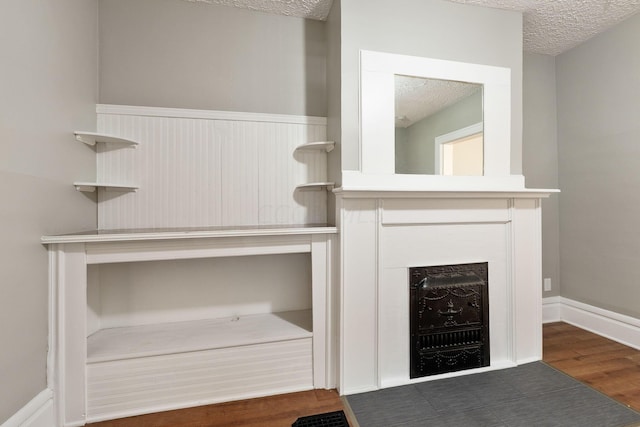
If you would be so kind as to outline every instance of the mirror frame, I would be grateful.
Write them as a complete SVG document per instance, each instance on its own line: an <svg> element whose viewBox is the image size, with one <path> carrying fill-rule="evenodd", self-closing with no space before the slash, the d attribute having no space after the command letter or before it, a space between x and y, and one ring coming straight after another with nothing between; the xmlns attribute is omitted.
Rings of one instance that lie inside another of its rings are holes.
<svg viewBox="0 0 640 427"><path fill-rule="evenodd" d="M360 56L360 173L364 175L395 175L395 108L394 104L395 94L394 75L402 75L483 84L484 177L503 177L510 176L511 92L511 72L509 68L459 62L362 50ZM419 175L423 177L435 177L432 175Z"/></svg>

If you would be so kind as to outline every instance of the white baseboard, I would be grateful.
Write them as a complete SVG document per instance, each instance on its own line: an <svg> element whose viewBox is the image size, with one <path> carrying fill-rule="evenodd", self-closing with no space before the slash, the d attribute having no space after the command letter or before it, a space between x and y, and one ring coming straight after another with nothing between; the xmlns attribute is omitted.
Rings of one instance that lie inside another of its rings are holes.
<svg viewBox="0 0 640 427"><path fill-rule="evenodd" d="M562 297L543 298L543 323L562 321L589 331L636 349L640 349L640 319L607 310Z"/></svg>
<svg viewBox="0 0 640 427"><path fill-rule="evenodd" d="M543 298L542 307L542 319L544 323L558 322L562 320L561 316L562 298L558 296L554 297Z"/></svg>
<svg viewBox="0 0 640 427"><path fill-rule="evenodd" d="M55 419L53 405L53 391L50 389L46 389L41 392L5 422L0 427L55 427Z"/></svg>

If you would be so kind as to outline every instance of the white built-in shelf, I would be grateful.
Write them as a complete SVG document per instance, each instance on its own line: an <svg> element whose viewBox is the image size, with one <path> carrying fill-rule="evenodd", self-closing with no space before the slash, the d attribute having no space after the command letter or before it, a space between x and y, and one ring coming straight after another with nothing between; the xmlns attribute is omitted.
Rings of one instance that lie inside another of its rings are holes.
<svg viewBox="0 0 640 427"><path fill-rule="evenodd" d="M308 151L313 150L318 151L323 150L329 152L333 150L336 142L330 141L319 141L317 142L312 142L306 143L296 147L296 151L301 151L305 150ZM334 182L312 182L310 183L301 184L296 186L296 190L301 191L316 191L325 190L330 191L334 188L335 184Z"/></svg>
<svg viewBox="0 0 640 427"><path fill-rule="evenodd" d="M329 234L337 234L337 227L320 224L308 224L306 225L284 225L232 227L228 226L189 228L169 228L114 230L94 230L64 235L43 236L40 241L44 244L67 243L93 243L120 242L182 240L228 238L259 238L277 236L284 238L290 237L293 241L305 236Z"/></svg>
<svg viewBox="0 0 640 427"><path fill-rule="evenodd" d="M335 184L334 182L313 182L311 183L307 183L296 186L296 189L300 191L310 191L325 190L330 191L334 188Z"/></svg>
<svg viewBox="0 0 640 427"><path fill-rule="evenodd" d="M119 145L136 147L138 144L138 142L128 139L116 136L100 133L95 132L75 131L74 134L77 140L86 144L90 146L94 146L98 143L102 142L104 143L119 144Z"/></svg>
<svg viewBox="0 0 640 427"><path fill-rule="evenodd" d="M98 143L106 143L115 144L121 146L127 146L134 147L138 145L138 142L124 138L106 134L94 132L74 131L74 134L77 140L90 146L94 146ZM136 191L138 186L106 183L88 182L74 182L73 184L76 190L83 192L95 192L99 188L105 189L107 191L114 191L125 192Z"/></svg>
<svg viewBox="0 0 640 427"><path fill-rule="evenodd" d="M136 191L140 187L135 186L118 184L103 183L89 182L74 182L73 184L78 191L85 192L95 192L98 188L102 188L108 191L114 191L125 192Z"/></svg>
<svg viewBox="0 0 640 427"><path fill-rule="evenodd" d="M230 318L202 320L104 329L89 336L87 340L87 363L92 363L189 352L304 339L312 338L312 310L302 310L278 313L249 315Z"/></svg>
<svg viewBox="0 0 640 427"><path fill-rule="evenodd" d="M325 150L327 153L333 150L335 146L335 141L320 141L318 142L311 142L303 144L295 148L297 151L306 150Z"/></svg>

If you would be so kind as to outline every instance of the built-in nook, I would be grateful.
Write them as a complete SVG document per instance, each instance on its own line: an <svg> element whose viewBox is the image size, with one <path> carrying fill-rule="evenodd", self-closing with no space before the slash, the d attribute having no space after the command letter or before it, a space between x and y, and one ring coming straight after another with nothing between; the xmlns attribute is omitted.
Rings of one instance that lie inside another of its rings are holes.
<svg viewBox="0 0 640 427"><path fill-rule="evenodd" d="M308 226L243 229L174 230L137 232L104 232L43 238L49 245L52 270L52 315L55 320L53 347L61 420L60 425L80 425L90 422L198 405L320 388L335 387L334 347L329 337L333 334L332 291L330 270L333 227Z"/></svg>
<svg viewBox="0 0 640 427"><path fill-rule="evenodd" d="M313 388L312 311L311 264L309 253L99 264L88 266L87 303L87 410L94 419L129 412L151 411L160 404L187 405L195 400L226 400ZM197 387L192 386L197 376Z"/></svg>
<svg viewBox="0 0 640 427"><path fill-rule="evenodd" d="M424 267L409 267L410 289L410 331L411 335L410 366L410 378L417 378L425 376L488 366L490 362L489 331L488 278L487 263L474 263Z"/></svg>

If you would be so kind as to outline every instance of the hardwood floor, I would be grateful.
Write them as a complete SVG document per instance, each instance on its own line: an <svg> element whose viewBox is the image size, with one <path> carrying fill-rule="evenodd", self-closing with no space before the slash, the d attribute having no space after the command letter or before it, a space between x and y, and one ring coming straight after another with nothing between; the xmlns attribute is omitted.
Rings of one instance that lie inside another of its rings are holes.
<svg viewBox="0 0 640 427"><path fill-rule="evenodd" d="M342 401L336 390L315 390L306 392L286 394L263 398L246 400L172 411L89 424L94 427L232 427L236 426L249 427L290 427L299 417L341 410L345 410Z"/></svg>
<svg viewBox="0 0 640 427"><path fill-rule="evenodd" d="M640 411L640 351L634 349L565 323L552 323L544 325L543 332L543 360L550 365L585 383L607 395L636 410Z"/></svg>
<svg viewBox="0 0 640 427"><path fill-rule="evenodd" d="M543 326L544 361L558 369L640 412L640 351L636 350L565 323L551 323ZM198 407L90 424L94 427L230 427L236 426L251 427L289 427L299 417L345 409L341 399L335 390L317 390L306 392L288 394L263 398ZM351 426L356 425L350 420Z"/></svg>

